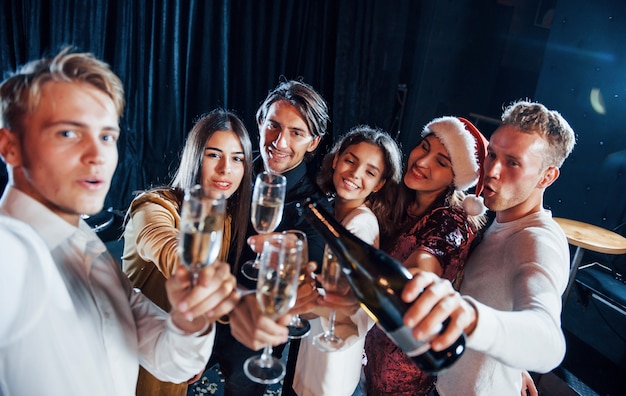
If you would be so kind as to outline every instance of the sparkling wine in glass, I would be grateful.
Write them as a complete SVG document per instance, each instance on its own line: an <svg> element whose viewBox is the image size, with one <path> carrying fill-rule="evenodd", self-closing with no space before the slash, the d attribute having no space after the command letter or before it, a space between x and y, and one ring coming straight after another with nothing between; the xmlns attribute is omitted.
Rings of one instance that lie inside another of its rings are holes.
<svg viewBox="0 0 626 396"><path fill-rule="evenodd" d="M266 171L261 173L257 176L253 191L251 210L251 219L253 226L257 233L262 234L273 232L281 221L283 212L286 187L286 178L281 175L277 175ZM256 280L258 275L260 253L258 253L255 260L249 260L242 264L241 271L245 277L252 280Z"/></svg>
<svg viewBox="0 0 626 396"><path fill-rule="evenodd" d="M298 283L302 261L302 242L292 235L286 234L273 234L265 240L262 252L259 261L260 266L257 280L256 297L260 308L264 315L274 319L284 315L295 305ZM272 355L272 348L269 344L264 347L261 356L252 356L244 362L244 373L253 381L264 384L271 384L279 382L285 375L285 367L283 363Z"/></svg>
<svg viewBox="0 0 626 396"><path fill-rule="evenodd" d="M330 248L326 245L324 253L321 275L319 279L325 292L325 296L333 294L337 295L344 296L350 291L350 285L341 271L341 267L336 257ZM313 338L313 345L325 352L339 351L344 347L345 341L335 333L335 322L336 310L331 310L329 316L329 321L327 330L317 335Z"/></svg>
<svg viewBox="0 0 626 396"><path fill-rule="evenodd" d="M303 242L302 257L302 262L300 274L298 281L300 287L308 278L309 280L307 265L309 259L307 238L305 232L298 230L287 230L282 232L285 234L291 234ZM301 318L299 314L294 314L290 323L288 326L289 334L289 339L299 339L307 336L311 330L311 325L308 320Z"/></svg>
<svg viewBox="0 0 626 396"><path fill-rule="evenodd" d="M190 271L192 278L192 285L196 284L199 272L206 266L215 262L220 252L226 211L226 201L222 194L216 199L207 195L200 185L196 185L190 188L185 189L181 212L181 219L179 235L178 251L183 263Z"/></svg>

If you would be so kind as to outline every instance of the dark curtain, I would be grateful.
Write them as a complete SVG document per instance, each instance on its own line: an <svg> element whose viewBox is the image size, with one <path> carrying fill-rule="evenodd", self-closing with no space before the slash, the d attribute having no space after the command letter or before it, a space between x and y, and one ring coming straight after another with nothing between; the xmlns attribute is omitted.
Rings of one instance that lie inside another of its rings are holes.
<svg viewBox="0 0 626 396"><path fill-rule="evenodd" d="M397 113L396 92L408 26L418 20L419 3L411 0L375 1L343 1L321 0L299 1L217 0L150 1L99 0L2 0L0 12L0 67L5 74L32 59L55 54L63 45L74 45L78 50L91 52L108 63L121 78L126 90L127 105L121 123L123 133L119 142L120 160L106 204L120 210L127 207L135 191L168 182L178 163L179 153L187 133L198 116L216 107L223 107L234 111L245 121L256 149L258 138L254 114L267 93L282 78L299 78L315 87L330 103L332 124L318 157L332 144L333 138L357 124L366 123L388 129Z"/></svg>

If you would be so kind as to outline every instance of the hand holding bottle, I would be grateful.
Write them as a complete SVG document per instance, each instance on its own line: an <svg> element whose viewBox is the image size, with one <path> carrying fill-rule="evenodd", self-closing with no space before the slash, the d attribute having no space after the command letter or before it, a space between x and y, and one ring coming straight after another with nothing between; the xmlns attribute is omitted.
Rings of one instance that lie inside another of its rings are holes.
<svg viewBox="0 0 626 396"><path fill-rule="evenodd" d="M425 340L430 338L431 349L435 351L441 351L454 344L462 334L469 335L475 329L477 318L476 309L455 290L450 282L430 272L414 269L413 278L407 282L402 292L402 300L411 304L403 317L404 324L411 329L414 337L419 340ZM446 327L439 333L440 324L448 320Z"/></svg>

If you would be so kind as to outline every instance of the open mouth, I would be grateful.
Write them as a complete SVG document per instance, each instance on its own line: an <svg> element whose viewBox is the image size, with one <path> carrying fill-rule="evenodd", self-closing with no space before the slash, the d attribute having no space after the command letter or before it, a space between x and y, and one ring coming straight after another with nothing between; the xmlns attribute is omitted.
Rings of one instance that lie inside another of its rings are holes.
<svg viewBox="0 0 626 396"><path fill-rule="evenodd" d="M360 188L359 186L352 182L346 179L343 179L344 184L350 189L355 190Z"/></svg>
<svg viewBox="0 0 626 396"><path fill-rule="evenodd" d="M80 182L84 187L90 190L97 190L101 188L105 185L104 181L102 179L94 178L87 178L89 179L84 179Z"/></svg>
<svg viewBox="0 0 626 396"><path fill-rule="evenodd" d="M414 166L411 168L411 172L415 178L421 179L425 179L427 178L425 174L416 166Z"/></svg>
<svg viewBox="0 0 626 396"><path fill-rule="evenodd" d="M232 184L232 183L225 181L214 181L213 184L217 187L223 190L225 190L229 189Z"/></svg>

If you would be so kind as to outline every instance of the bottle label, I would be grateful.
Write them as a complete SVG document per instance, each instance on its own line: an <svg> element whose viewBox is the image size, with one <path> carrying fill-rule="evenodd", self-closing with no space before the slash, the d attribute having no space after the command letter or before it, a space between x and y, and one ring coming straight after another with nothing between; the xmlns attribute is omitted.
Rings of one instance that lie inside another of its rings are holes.
<svg viewBox="0 0 626 396"><path fill-rule="evenodd" d="M403 326L394 331L387 331L379 325L385 332L403 351L406 354L410 357L418 356L424 353L430 349L430 343L416 340L412 334L411 329Z"/></svg>

